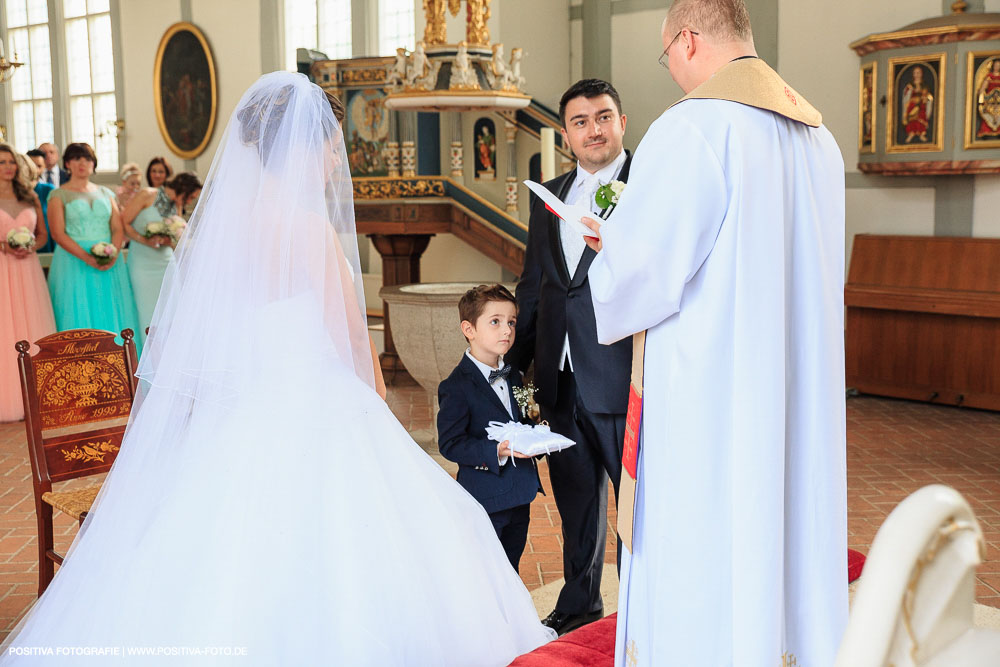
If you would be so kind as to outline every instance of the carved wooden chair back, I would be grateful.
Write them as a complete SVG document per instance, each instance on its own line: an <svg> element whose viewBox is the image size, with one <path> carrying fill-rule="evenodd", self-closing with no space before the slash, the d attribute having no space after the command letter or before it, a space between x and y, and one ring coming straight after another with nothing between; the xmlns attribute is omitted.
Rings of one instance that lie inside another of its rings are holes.
<svg viewBox="0 0 1000 667"><path fill-rule="evenodd" d="M123 343L118 345L112 332L89 329L79 329L56 333L35 341L38 351L31 355L32 345L26 340L16 344L21 385L25 408L25 421L39 534L39 595L54 575L53 563L62 563L62 557L54 551L52 528L52 508L62 510L82 523L100 488L99 484L67 491L53 492L52 483L105 473L110 469L120 449L137 386L135 374L137 358L132 329L121 332Z"/></svg>

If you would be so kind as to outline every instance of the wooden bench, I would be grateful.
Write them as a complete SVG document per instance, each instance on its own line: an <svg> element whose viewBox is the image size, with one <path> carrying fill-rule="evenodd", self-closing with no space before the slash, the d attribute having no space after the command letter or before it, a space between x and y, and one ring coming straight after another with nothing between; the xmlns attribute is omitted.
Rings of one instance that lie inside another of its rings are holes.
<svg viewBox="0 0 1000 667"><path fill-rule="evenodd" d="M855 237L845 296L847 311L846 334L846 385L861 392L939 403L1000 410L1000 239L861 235Z"/></svg>

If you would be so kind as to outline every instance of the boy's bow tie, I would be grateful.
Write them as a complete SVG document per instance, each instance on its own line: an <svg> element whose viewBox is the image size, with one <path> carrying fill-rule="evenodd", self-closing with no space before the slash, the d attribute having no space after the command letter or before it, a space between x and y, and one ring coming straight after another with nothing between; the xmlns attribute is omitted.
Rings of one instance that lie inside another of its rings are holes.
<svg viewBox="0 0 1000 667"><path fill-rule="evenodd" d="M506 380L510 374L511 368L511 364L505 364L502 368L493 370L490 371L488 381L491 385L499 379Z"/></svg>

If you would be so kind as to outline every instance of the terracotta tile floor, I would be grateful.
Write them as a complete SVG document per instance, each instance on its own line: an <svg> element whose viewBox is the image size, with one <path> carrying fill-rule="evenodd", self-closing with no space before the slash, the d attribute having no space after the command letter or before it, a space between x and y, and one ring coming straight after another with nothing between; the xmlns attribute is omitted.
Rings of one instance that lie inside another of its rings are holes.
<svg viewBox="0 0 1000 667"><path fill-rule="evenodd" d="M965 495L976 511L987 540L987 560L979 570L978 602L1000 608L1000 414L865 397L848 400L848 456L849 546L866 553L876 531L888 512L911 492L927 484L938 482L949 484ZM0 640L7 634L35 597L37 578L34 511L23 424L0 424ZM561 541L559 517L551 496L539 497L533 505L529 544L521 563L521 576L530 590L561 577ZM388 402L397 416L412 432L430 428L432 407L424 392L417 388L392 388ZM56 514L57 549L63 550L70 542L77 526L64 516ZM614 537L609 529L606 562L614 561ZM545 464L541 466L544 487L549 487ZM614 509L609 510L609 526L614 526Z"/></svg>

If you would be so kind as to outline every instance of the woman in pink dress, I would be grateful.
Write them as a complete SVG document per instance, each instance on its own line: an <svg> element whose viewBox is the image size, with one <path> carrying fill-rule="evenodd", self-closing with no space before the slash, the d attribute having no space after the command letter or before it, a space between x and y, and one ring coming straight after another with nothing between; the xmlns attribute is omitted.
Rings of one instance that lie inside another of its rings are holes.
<svg viewBox="0 0 1000 667"><path fill-rule="evenodd" d="M47 235L42 216L40 202L27 181L27 177L19 166L14 150L8 145L0 143L0 422L16 421L22 419L24 414L14 346L17 341L26 339L32 342L55 331L55 324L52 307L43 271L34 249L47 243ZM8 244L8 233L23 227L34 235L34 248L12 247Z"/></svg>

